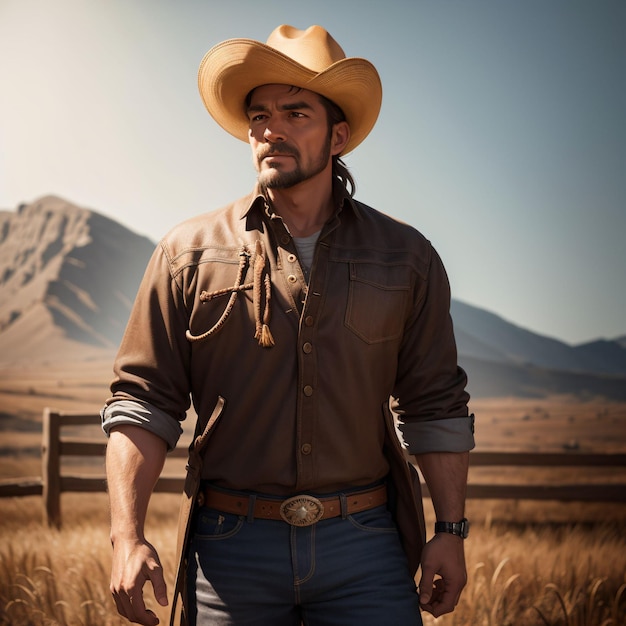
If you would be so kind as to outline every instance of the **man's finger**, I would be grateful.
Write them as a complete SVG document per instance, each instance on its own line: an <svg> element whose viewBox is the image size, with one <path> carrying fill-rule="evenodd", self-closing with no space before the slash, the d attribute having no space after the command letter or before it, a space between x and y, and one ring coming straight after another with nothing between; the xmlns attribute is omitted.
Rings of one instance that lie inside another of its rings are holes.
<svg viewBox="0 0 626 626"><path fill-rule="evenodd" d="M136 587L130 592L129 597L130 603L132 607L133 617L129 619L145 626L156 626L159 622L159 620L153 612L146 609L145 603L143 597L143 591L141 587Z"/></svg>
<svg viewBox="0 0 626 626"><path fill-rule="evenodd" d="M422 607L435 617L437 617L453 611L458 600L459 594L455 594L448 586L443 579L437 579L434 584L432 595L429 604Z"/></svg>
<svg viewBox="0 0 626 626"><path fill-rule="evenodd" d="M422 568L422 575L420 581L419 586L420 604L427 604L430 602L433 591L434 577L434 572L426 568Z"/></svg>
<svg viewBox="0 0 626 626"><path fill-rule="evenodd" d="M130 602L128 606L129 607L125 607L118 594L113 591L112 596L115 602L118 613L123 616L128 618L127 611L130 607Z"/></svg>
<svg viewBox="0 0 626 626"><path fill-rule="evenodd" d="M167 587L164 579L162 567L157 563L153 568L149 568L148 572L148 576L151 582L156 600L162 606L168 606Z"/></svg>

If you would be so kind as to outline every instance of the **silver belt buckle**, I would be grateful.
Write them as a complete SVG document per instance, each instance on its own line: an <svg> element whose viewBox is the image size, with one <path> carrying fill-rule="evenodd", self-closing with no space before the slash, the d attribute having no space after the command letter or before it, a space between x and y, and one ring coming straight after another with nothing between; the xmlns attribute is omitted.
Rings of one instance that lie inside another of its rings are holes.
<svg viewBox="0 0 626 626"><path fill-rule="evenodd" d="M319 521L322 517L324 512L324 507L321 501L311 496L305 495L297 495L282 502L280 509L280 515L284 521L293 526L304 527L312 525Z"/></svg>

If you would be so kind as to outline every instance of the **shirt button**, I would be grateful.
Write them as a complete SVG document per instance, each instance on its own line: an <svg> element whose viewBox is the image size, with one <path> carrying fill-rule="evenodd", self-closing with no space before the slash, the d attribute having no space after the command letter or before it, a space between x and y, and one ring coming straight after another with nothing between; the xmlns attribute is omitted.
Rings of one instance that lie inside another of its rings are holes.
<svg viewBox="0 0 626 626"><path fill-rule="evenodd" d="M311 343L309 342L305 342L302 347L302 349L305 354L309 354L311 353L313 348Z"/></svg>
<svg viewBox="0 0 626 626"><path fill-rule="evenodd" d="M292 284L296 282L297 281L297 277L294 275L292 274L287 277L288 282L292 283Z"/></svg>
<svg viewBox="0 0 626 626"><path fill-rule="evenodd" d="M311 454L312 448L311 444L307 443L306 443L301 446L301 450L302 454L307 455Z"/></svg>
<svg viewBox="0 0 626 626"><path fill-rule="evenodd" d="M303 391L304 395L308 397L312 396L313 392L313 387L309 385L306 385L303 389Z"/></svg>
<svg viewBox="0 0 626 626"><path fill-rule="evenodd" d="M289 254L287 258L287 259L290 263L294 263L296 260L296 255L294 254Z"/></svg>
<svg viewBox="0 0 626 626"><path fill-rule="evenodd" d="M307 316L306 317L304 321L306 326L310 327L313 325L314 321L314 320L313 316L309 316L311 315Z"/></svg>
<svg viewBox="0 0 626 626"><path fill-rule="evenodd" d="M289 244L289 243L291 239L289 235L285 234L284 233L281 237L281 243L285 245Z"/></svg>

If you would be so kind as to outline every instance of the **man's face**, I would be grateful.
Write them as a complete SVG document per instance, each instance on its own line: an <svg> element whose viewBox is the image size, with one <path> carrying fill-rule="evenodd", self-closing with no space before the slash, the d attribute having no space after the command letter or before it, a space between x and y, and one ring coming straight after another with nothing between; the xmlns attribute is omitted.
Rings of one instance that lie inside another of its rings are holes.
<svg viewBox="0 0 626 626"><path fill-rule="evenodd" d="M326 111L318 95L310 91L280 84L260 86L253 91L247 111L250 125L249 139L253 154L253 159L261 186L270 189L282 189L291 187L316 176L327 169L331 170L331 140Z"/></svg>

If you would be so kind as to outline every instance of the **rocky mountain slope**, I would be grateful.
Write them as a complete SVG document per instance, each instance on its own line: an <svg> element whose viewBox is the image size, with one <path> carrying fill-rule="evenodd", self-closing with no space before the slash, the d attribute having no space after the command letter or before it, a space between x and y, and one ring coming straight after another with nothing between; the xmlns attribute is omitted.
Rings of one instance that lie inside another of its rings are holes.
<svg viewBox="0 0 626 626"><path fill-rule="evenodd" d="M154 248L152 241L131 232L120 224L97 213L74 205L54 196L47 196L27 205L21 205L16 212L0 212L0 361L4 362L41 357L52 360L59 357L115 349L125 325L147 259Z"/></svg>

